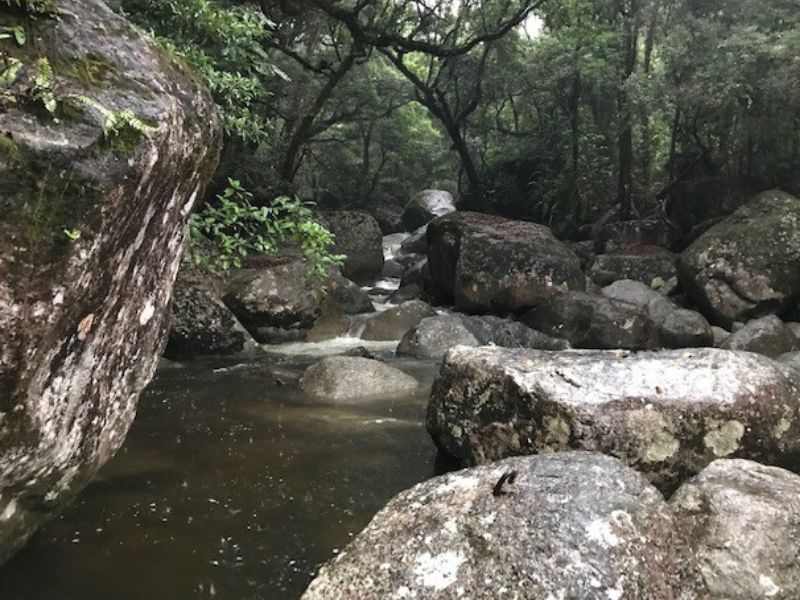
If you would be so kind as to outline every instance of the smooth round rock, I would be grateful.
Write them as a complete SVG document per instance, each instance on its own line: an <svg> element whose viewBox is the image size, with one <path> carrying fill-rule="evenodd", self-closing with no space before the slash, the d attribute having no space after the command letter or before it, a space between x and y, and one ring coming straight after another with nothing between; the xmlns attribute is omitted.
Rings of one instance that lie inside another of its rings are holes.
<svg viewBox="0 0 800 600"><path fill-rule="evenodd" d="M367 358L344 356L334 356L325 358L307 369L300 381L300 388L308 395L323 401L337 402L397 394L414 391L419 385L417 380L403 372L380 361Z"/></svg>

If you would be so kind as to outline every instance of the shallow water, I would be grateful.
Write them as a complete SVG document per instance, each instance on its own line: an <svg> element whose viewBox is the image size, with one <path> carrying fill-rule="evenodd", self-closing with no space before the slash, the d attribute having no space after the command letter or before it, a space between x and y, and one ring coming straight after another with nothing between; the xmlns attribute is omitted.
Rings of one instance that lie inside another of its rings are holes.
<svg viewBox="0 0 800 600"><path fill-rule="evenodd" d="M124 447L65 513L44 527L18 556L0 568L0 598L4 600L166 600L217 598L237 600L299 598L317 567L349 541L394 494L434 474L435 450L423 427L425 407L436 364L391 360L425 383L415 395L377 400L346 406L327 406L307 400L294 385L276 386L269 370L276 367L295 376L318 355L329 353L327 345L316 348L288 348L257 364L198 364L161 370L140 401L139 414Z"/></svg>

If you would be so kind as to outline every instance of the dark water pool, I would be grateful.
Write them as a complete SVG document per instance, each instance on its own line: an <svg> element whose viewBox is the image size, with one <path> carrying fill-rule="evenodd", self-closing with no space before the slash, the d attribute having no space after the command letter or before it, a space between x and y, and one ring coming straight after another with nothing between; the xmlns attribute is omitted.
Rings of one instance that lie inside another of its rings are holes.
<svg viewBox="0 0 800 600"><path fill-rule="evenodd" d="M236 600L299 598L318 565L347 543L392 495L434 474L435 450L422 425L434 365L406 363L401 366L425 382L418 394L350 406L324 406L306 401L294 386L275 386L264 371L280 362L297 372L312 359L290 358L220 370L218 365L198 365L162 370L141 398L139 413L125 446L68 511L42 529L19 555L0 568L0 598L10 600L170 600L215 598Z"/></svg>

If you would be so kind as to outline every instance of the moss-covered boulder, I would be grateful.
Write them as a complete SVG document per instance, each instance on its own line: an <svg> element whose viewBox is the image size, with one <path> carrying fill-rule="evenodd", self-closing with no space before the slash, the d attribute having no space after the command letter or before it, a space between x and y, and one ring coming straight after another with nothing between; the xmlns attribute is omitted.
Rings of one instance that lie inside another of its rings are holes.
<svg viewBox="0 0 800 600"><path fill-rule="evenodd" d="M512 455L555 452L573 449L597 451L615 456L646 475L657 487L670 490L717 458L744 457L771 464L795 459L800 448L800 397L794 373L775 361L755 354L712 349L666 351L636 354L622 351L574 351L549 352L486 347L474 349L458 348L448 353L434 386L428 412L428 429L439 448L468 464L480 464Z"/></svg>
<svg viewBox="0 0 800 600"><path fill-rule="evenodd" d="M800 199L780 191L770 191L759 195L722 222L713 227L694 242L679 258L678 269L681 282L684 288L716 324L728 326L737 321L745 321L770 314L779 314L796 306L800 293Z"/></svg>
<svg viewBox="0 0 800 600"><path fill-rule="evenodd" d="M40 523L63 507L119 448L135 415L138 394L151 377L164 342L172 290L186 236L188 216L215 168L220 142L219 116L209 95L165 51L98 0L58 0L58 16L31 18L21 10L4 7L0 13L0 26L24 26L29 41L23 47L4 39L3 50L22 64L17 83L0 103L0 502L0 561L20 547ZM44 58L52 70L46 85L52 99L28 87L33 73L44 69Z"/></svg>

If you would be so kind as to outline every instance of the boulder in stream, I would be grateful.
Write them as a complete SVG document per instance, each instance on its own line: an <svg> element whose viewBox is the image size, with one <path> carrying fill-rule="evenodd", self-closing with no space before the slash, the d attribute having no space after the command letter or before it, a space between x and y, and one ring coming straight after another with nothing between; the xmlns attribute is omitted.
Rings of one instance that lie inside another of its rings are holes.
<svg viewBox="0 0 800 600"><path fill-rule="evenodd" d="M320 401L339 402L357 400L370 397L400 394L415 391L419 385L416 379L397 369L377 360L352 356L332 356L324 359L308 368L300 381L300 387L306 394Z"/></svg>
<svg viewBox="0 0 800 600"><path fill-rule="evenodd" d="M164 353L165 358L174 360L191 359L203 356L242 355L257 355L261 350L258 344L219 298L211 282L185 276L186 266L185 264L176 282L171 309L169 337Z"/></svg>
<svg viewBox="0 0 800 600"><path fill-rule="evenodd" d="M223 301L259 343L276 343L305 340L319 313L321 302L321 282L315 278L307 264L300 260L290 260L282 264L262 269L242 269L231 276Z"/></svg>
<svg viewBox="0 0 800 600"><path fill-rule="evenodd" d="M32 19L5 4L1 10L4 26L24 26L29 42L23 47L5 43L4 50L23 64L16 82L21 88L36 77L35 57L48 58L62 116L54 121L37 101L5 102L0 113L0 424L0 563L21 547L38 526L69 503L122 444L135 415L138 396L154 372L167 335L169 305L187 234L187 219L215 169L221 141L220 119L210 95L162 47L98 0L58 0L58 17ZM86 97L112 115L128 110L147 127L126 126L113 136L104 127L104 115L89 104L67 98ZM103 66L90 81L80 76L86 63Z"/></svg>
<svg viewBox="0 0 800 600"><path fill-rule="evenodd" d="M673 517L661 495L640 475L613 458L594 453L574 452L548 456L518 457L433 478L397 495L338 556L327 563L302 596L303 600L327 600L333 598L418 598L422 599L489 598L515 598L537 600L564 598L676 600L692 600L701 596L703 585L691 561L687 544L675 530Z"/></svg>
<svg viewBox="0 0 800 600"><path fill-rule="evenodd" d="M428 304L420 300L411 300L373 316L367 321L361 337L366 340L373 341L388 341L399 340L410 330L417 326L424 318L436 315L436 311Z"/></svg>
<svg viewBox="0 0 800 600"><path fill-rule="evenodd" d="M643 473L660 488L670 490L717 458L744 457L771 464L796 458L800 446L800 396L796 381L782 364L755 354L714 349L676 350L637 354L620 351L574 351L551 352L483 347L475 349L458 348L448 353L435 383L428 412L428 429L438 447L467 464L480 464L513 455L580 449L598 451L617 457Z"/></svg>
<svg viewBox="0 0 800 600"><path fill-rule="evenodd" d="M326 285L328 294L332 294L340 308L345 314L350 315L369 313L375 312L375 308L367 292L350 280L344 277L341 274L337 273L328 279Z"/></svg>
<svg viewBox="0 0 800 600"><path fill-rule="evenodd" d="M685 484L674 494L669 503L681 532L691 545L694 557L712 598L721 600L769 598L792 600L800 596L800 476L779 468L764 466L750 460L715 460L698 475Z"/></svg>
<svg viewBox="0 0 800 600"><path fill-rule="evenodd" d="M383 234L378 223L374 217L367 212L359 211L325 211L318 214L316 219L335 236L333 252L346 255L345 261L342 267L342 275L358 283L371 283L377 280L382 272L384 263L383 242Z"/></svg>
<svg viewBox="0 0 800 600"><path fill-rule="evenodd" d="M397 354L419 358L442 358L447 351L457 346L477 347L484 345L494 345L508 347L544 349L549 350L559 350L569 348L569 344L565 340L551 337L534 330L518 322L491 316L481 317L458 314L449 314L425 318L418 325L404 336L397 349Z"/></svg>
<svg viewBox="0 0 800 600"><path fill-rule="evenodd" d="M470 212L457 212L434 220L427 227L428 265L432 290L438 300L454 303L460 311L479 313L503 313L520 311L537 305L561 293L571 290L584 290L586 283L579 259L570 248L556 239L547 227L530 222L516 221L495 216Z"/></svg>
<svg viewBox="0 0 800 600"><path fill-rule="evenodd" d="M736 321L745 321L770 314L779 314L795 305L800 297L800 199L780 191L774 190L759 195L701 236L682 253L678 263L681 282L684 288L716 324L729 326Z"/></svg>

